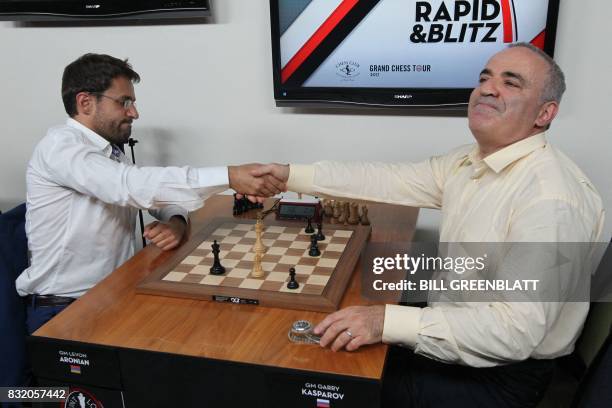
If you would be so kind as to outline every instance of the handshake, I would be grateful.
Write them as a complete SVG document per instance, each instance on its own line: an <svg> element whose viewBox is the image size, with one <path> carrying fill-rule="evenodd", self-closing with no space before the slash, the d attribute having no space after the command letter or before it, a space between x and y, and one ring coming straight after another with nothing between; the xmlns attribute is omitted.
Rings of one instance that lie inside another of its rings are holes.
<svg viewBox="0 0 612 408"><path fill-rule="evenodd" d="M273 164L247 164L238 166L228 166L229 187L236 191L239 197L246 196L250 201L263 203L266 198L287 191L287 183L289 176L289 165Z"/></svg>

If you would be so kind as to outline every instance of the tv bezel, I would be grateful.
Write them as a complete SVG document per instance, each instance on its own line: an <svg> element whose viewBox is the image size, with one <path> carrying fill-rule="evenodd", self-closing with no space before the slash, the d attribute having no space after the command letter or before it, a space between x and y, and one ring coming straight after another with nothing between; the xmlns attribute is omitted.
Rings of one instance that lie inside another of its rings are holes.
<svg viewBox="0 0 612 408"><path fill-rule="evenodd" d="M453 112L467 112L467 104L473 88L409 88L333 87L302 87L291 89L281 85L280 27L279 14L279 0L270 0L271 31L272 49L274 95L276 107L329 107L382 108L405 108L417 110L433 110ZM559 7L560 0L549 0L544 51L554 58Z"/></svg>
<svg viewBox="0 0 612 408"><path fill-rule="evenodd" d="M131 19L187 18L210 17L210 0L178 0L174 1L162 0L149 1L137 0L123 2L115 0L92 0L88 1L0 1L0 21L43 21L86 20Z"/></svg>

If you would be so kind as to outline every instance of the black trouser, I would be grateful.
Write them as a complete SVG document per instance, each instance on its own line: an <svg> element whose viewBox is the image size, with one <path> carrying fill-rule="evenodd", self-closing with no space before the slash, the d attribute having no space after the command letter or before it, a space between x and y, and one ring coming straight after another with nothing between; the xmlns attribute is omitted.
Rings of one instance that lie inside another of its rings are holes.
<svg viewBox="0 0 612 408"><path fill-rule="evenodd" d="M478 368L447 364L414 354L412 350L391 346L383 386L382 404L383 408L440 408L515 407L526 408L536 406L541 399L552 377L555 361L530 359L522 362L488 368Z"/></svg>

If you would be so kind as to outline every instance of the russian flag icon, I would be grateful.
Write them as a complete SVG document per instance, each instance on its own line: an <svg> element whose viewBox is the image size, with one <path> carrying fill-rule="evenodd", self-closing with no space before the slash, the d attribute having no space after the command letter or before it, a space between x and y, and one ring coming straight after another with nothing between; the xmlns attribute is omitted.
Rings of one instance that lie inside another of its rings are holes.
<svg viewBox="0 0 612 408"><path fill-rule="evenodd" d="M329 408L330 406L330 401L327 399L323 399L317 398L317 408Z"/></svg>

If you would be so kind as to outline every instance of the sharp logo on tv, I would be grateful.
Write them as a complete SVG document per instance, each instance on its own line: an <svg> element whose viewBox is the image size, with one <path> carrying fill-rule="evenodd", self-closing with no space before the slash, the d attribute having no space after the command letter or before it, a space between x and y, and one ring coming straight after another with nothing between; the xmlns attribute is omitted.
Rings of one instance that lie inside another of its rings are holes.
<svg viewBox="0 0 612 408"><path fill-rule="evenodd" d="M550 0L438 0L418 1L396 0L278 0L280 67L279 84L285 89L324 88L381 88L408 89L467 89L476 86L479 72L493 54L514 42L529 42L541 48L545 47L548 13Z"/></svg>
<svg viewBox="0 0 612 408"><path fill-rule="evenodd" d="M86 7L84 8L89 9L99 9L101 6L98 4L88 4L84 6Z"/></svg>

